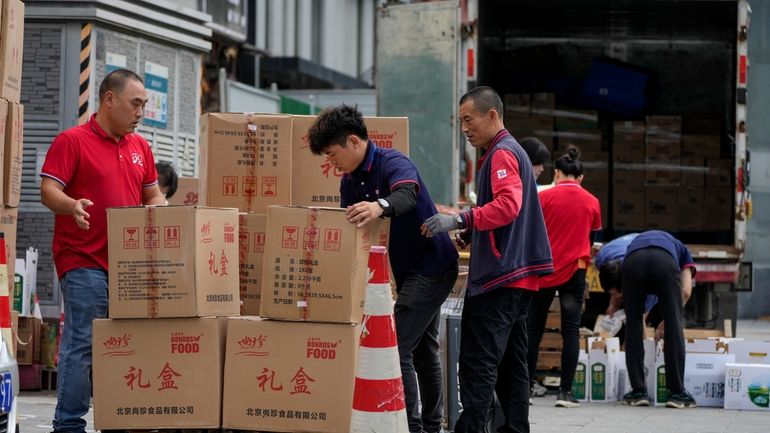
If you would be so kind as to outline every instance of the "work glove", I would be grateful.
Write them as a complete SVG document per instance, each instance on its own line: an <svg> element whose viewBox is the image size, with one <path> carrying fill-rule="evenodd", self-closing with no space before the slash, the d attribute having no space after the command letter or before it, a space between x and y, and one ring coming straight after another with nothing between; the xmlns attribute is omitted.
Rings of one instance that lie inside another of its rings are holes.
<svg viewBox="0 0 770 433"><path fill-rule="evenodd" d="M450 215L436 214L426 219L422 226L422 231L425 236L432 237L438 234L462 228L460 222L458 222L459 216L457 215Z"/></svg>

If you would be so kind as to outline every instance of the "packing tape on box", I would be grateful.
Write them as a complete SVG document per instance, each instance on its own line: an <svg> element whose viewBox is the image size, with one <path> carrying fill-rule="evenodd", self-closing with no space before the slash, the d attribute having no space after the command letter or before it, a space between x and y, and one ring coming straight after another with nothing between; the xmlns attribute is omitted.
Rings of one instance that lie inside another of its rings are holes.
<svg viewBox="0 0 770 433"><path fill-rule="evenodd" d="M318 209L314 208L310 208L308 214L308 221L306 231L304 234L304 245L303 243L304 252L303 256L305 263L301 266L302 272L302 281L300 281L302 289L302 299L297 302L297 307L301 309L302 313L302 319L307 320L310 309L309 303L311 282L313 278L312 272L313 268L314 252L320 245L320 233L318 227Z"/></svg>
<svg viewBox="0 0 770 433"><path fill-rule="evenodd" d="M147 317L155 319L158 315L158 298L159 294L158 287L157 250L160 246L160 231L156 224L156 210L154 206L149 206L145 208L144 244L145 256L148 268L147 275Z"/></svg>

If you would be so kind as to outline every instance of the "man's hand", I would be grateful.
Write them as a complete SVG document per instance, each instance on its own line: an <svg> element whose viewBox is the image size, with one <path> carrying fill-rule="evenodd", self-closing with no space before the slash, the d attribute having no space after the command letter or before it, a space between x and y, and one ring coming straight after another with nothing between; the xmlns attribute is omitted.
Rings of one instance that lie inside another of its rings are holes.
<svg viewBox="0 0 770 433"><path fill-rule="evenodd" d="M617 313L618 308L617 306L610 303L610 304L606 310L605 314L609 317L612 318L615 313L616 311Z"/></svg>
<svg viewBox="0 0 770 433"><path fill-rule="evenodd" d="M93 205L93 202L85 198L81 198L74 201L72 212L74 218L77 225L80 229L87 230L90 228L90 224L88 220L90 216L85 210L86 207Z"/></svg>
<svg viewBox="0 0 770 433"><path fill-rule="evenodd" d="M654 333L654 340L657 345L657 342L664 339L665 331L665 322L661 321L657 327Z"/></svg>
<svg viewBox="0 0 770 433"><path fill-rule="evenodd" d="M457 215L450 215L436 214L426 219L421 228L421 233L427 237L432 237L438 234L454 230L459 229L457 221Z"/></svg>
<svg viewBox="0 0 770 433"><path fill-rule="evenodd" d="M455 234L455 241L457 245L460 249L465 249L471 242L472 235L472 231L467 229L459 231Z"/></svg>
<svg viewBox="0 0 770 433"><path fill-rule="evenodd" d="M373 220L380 217L384 211L382 207L376 202L371 202L363 201L347 207L346 211L346 215L349 222L356 224L359 228L364 226Z"/></svg>

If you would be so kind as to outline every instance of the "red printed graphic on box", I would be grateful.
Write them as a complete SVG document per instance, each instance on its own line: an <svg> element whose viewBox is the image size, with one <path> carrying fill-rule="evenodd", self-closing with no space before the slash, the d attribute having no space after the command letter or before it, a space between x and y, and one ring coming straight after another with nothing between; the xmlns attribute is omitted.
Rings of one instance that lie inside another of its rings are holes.
<svg viewBox="0 0 770 433"><path fill-rule="evenodd" d="M148 388L152 385L148 381L144 381L142 377L143 373L142 369L130 365L128 372L123 376L126 382L126 386L133 391L135 383L139 388Z"/></svg>
<svg viewBox="0 0 770 433"><path fill-rule="evenodd" d="M160 244L159 235L159 228L156 226L148 226L144 228L145 239L144 242L144 249L155 249L159 248Z"/></svg>
<svg viewBox="0 0 770 433"><path fill-rule="evenodd" d="M226 255L223 249L219 258L212 250L210 253L208 262L209 266L210 275L218 275L221 277L228 275L228 268L229 260Z"/></svg>
<svg viewBox="0 0 770 433"><path fill-rule="evenodd" d="M202 337L202 334L196 335L185 335L184 332L173 332L170 336L170 351L174 354L192 354L200 352L200 341Z"/></svg>
<svg viewBox="0 0 770 433"><path fill-rule="evenodd" d="M342 177L343 173L342 170L334 166L331 162L328 156L325 156L324 162L320 165L324 177L329 178L331 174L335 177Z"/></svg>
<svg viewBox="0 0 770 433"><path fill-rule="evenodd" d="M239 253L243 255L244 254L248 253L250 243L249 238L249 233L247 232L240 232L239 235Z"/></svg>
<svg viewBox="0 0 770 433"><path fill-rule="evenodd" d="M262 178L262 197L277 197L277 186L278 178L274 176L266 176Z"/></svg>
<svg viewBox="0 0 770 433"><path fill-rule="evenodd" d="M138 368L130 365L128 370L123 376L127 388L132 391L151 388L152 384L150 380L143 377L144 373L142 368ZM173 368L169 362L166 362L160 373L154 378L159 380L159 386L155 391L161 391L171 389L179 389L176 383L176 378L183 376Z"/></svg>
<svg viewBox="0 0 770 433"><path fill-rule="evenodd" d="M369 139L373 141L378 147L392 149L395 133L387 133L379 131L368 131Z"/></svg>
<svg viewBox="0 0 770 433"><path fill-rule="evenodd" d="M224 242L227 244L231 244L235 242L235 233L236 229L235 225L227 223L225 223L224 230Z"/></svg>
<svg viewBox="0 0 770 433"><path fill-rule="evenodd" d="M308 250L319 250L319 230L314 227L306 227L304 230L303 245L303 249Z"/></svg>
<svg viewBox="0 0 770 433"><path fill-rule="evenodd" d="M298 246L298 226L284 226L282 236L282 248L287 248L296 249Z"/></svg>
<svg viewBox="0 0 770 433"><path fill-rule="evenodd" d="M263 232L255 232L254 235L254 252L257 253L264 253L265 241L265 233Z"/></svg>
<svg viewBox="0 0 770 433"><path fill-rule="evenodd" d="M212 226L211 222L206 222L201 225L200 232L200 238L201 236L200 243L203 244L207 244L213 242Z"/></svg>
<svg viewBox="0 0 770 433"><path fill-rule="evenodd" d="M310 387L308 382L314 382L316 381L305 372L303 367L300 368L291 380L290 382L294 385L294 389L290 393L291 395L298 394L304 394L311 395Z"/></svg>
<svg viewBox="0 0 770 433"><path fill-rule="evenodd" d="M323 249L326 251L340 251L342 233L341 229L325 229L324 240L324 245Z"/></svg>
<svg viewBox="0 0 770 433"><path fill-rule="evenodd" d="M265 393L269 381L269 386L270 390L275 391L279 391L283 390L283 384L276 384L276 372L267 368L263 368L261 374L256 377L259 383L259 388Z"/></svg>
<svg viewBox="0 0 770 433"><path fill-rule="evenodd" d="M162 391L168 389L178 389L175 383L175 377L181 377L182 375L177 372L172 368L167 361L160 374L158 375L157 379L161 379L161 385L158 389L158 391Z"/></svg>
<svg viewBox="0 0 770 433"><path fill-rule="evenodd" d="M269 356L271 351L266 350L264 346L267 339L264 335L260 334L257 336L245 336L237 342L239 351L234 354L240 356L258 357Z"/></svg>
<svg viewBox="0 0 770 433"><path fill-rule="evenodd" d="M180 234L181 230L180 226L164 226L164 248L180 248L181 244L181 238Z"/></svg>
<svg viewBox="0 0 770 433"><path fill-rule="evenodd" d="M292 375L289 381L293 386L287 390L290 395L301 394L312 395L311 383L316 381L306 371L302 365ZM263 367L261 374L257 375L258 387L263 392L279 392L284 390L283 384L279 377L280 375L278 371Z"/></svg>
<svg viewBox="0 0 770 433"><path fill-rule="evenodd" d="M243 176L243 191L242 196L257 196L257 178L253 176Z"/></svg>
<svg viewBox="0 0 770 433"><path fill-rule="evenodd" d="M309 359L314 359L331 360L336 359L337 349L342 342L341 340L331 341L324 341L320 338L316 337L311 337L307 339L306 348L306 357Z"/></svg>
<svg viewBox="0 0 770 433"><path fill-rule="evenodd" d="M198 203L198 193L196 192L188 192L185 197L183 203L184 205L188 206L197 205Z"/></svg>
<svg viewBox="0 0 770 433"><path fill-rule="evenodd" d="M223 190L222 194L225 196L238 196L238 176L223 176Z"/></svg>
<svg viewBox="0 0 770 433"><path fill-rule="evenodd" d="M139 249L139 227L124 227L124 236L123 245L124 249Z"/></svg>
<svg viewBox="0 0 770 433"><path fill-rule="evenodd" d="M132 338L132 334L125 334L117 336L109 336L101 343L106 351L100 356L106 357L114 357L129 356L135 354L135 350L129 348L129 344Z"/></svg>

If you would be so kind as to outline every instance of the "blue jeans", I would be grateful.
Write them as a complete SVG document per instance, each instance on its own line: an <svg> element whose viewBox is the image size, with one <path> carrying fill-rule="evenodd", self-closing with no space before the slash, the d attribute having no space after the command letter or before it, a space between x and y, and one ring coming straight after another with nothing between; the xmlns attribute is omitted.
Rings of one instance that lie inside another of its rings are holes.
<svg viewBox="0 0 770 433"><path fill-rule="evenodd" d="M440 431L443 414L443 402L442 371L439 351L440 349L438 337L441 306L448 296L457 279L458 265L454 264L443 272L435 275L408 274L397 287L398 294L394 309L400 361L409 429L413 433L432 433Z"/></svg>
<svg viewBox="0 0 770 433"><path fill-rule="evenodd" d="M59 352L57 394L57 403L53 423L54 432L62 432L85 433L86 421L82 418L88 413L91 394L92 340L92 323L94 319L107 317L108 309L108 278L105 270L80 268L67 272L60 281L64 304L65 322Z"/></svg>

